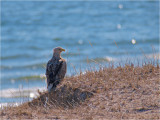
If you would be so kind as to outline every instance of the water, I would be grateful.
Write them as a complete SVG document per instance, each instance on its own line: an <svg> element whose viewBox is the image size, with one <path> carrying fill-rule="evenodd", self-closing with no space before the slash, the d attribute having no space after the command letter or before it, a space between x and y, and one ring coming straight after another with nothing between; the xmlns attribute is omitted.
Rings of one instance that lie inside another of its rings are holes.
<svg viewBox="0 0 160 120"><path fill-rule="evenodd" d="M3 2L1 4L1 57L1 98L0 102L6 103L7 102L19 102L19 97L26 97L19 93L19 91L28 91L26 94L35 93L35 88L41 88L45 89L46 86L45 81L42 77L45 72L45 65L52 55L52 49L57 46L65 48L67 52L63 53L62 55L67 61L67 75L71 75L75 74L75 69L79 70L81 68L84 72L87 67L88 63L93 64L96 62L104 65L112 61L117 62L127 58L131 59L140 58L145 55L150 57L153 52L154 47L154 54L159 54L159 14L158 1L137 1L127 2L121 1L117 2L113 1L102 2L87 2L83 1L75 2L69 2L59 1L37 2L30 1L22 2ZM8 91L13 92L13 94L9 94ZM5 94L8 94L7 98Z"/></svg>

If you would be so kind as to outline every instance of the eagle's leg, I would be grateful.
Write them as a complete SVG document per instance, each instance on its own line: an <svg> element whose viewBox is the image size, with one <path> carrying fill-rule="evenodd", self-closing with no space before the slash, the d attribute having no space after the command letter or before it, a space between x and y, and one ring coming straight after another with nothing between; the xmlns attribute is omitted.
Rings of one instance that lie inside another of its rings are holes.
<svg viewBox="0 0 160 120"><path fill-rule="evenodd" d="M59 80L56 80L53 84L53 88L56 88L59 83L60 83Z"/></svg>
<svg viewBox="0 0 160 120"><path fill-rule="evenodd" d="M50 83L47 88L49 93L50 92L51 92L53 88L53 83Z"/></svg>
<svg viewBox="0 0 160 120"><path fill-rule="evenodd" d="M60 83L59 80L57 80L54 82L49 84L48 89L49 92L54 91L55 91L56 88L59 83Z"/></svg>

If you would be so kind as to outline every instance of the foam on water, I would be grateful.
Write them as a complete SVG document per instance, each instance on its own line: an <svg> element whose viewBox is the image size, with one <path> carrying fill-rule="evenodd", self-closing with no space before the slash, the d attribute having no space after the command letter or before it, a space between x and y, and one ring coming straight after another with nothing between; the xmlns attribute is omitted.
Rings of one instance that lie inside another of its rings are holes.
<svg viewBox="0 0 160 120"><path fill-rule="evenodd" d="M21 105L23 103L19 103L18 102L14 103L0 103L0 108L1 110L5 108L6 107L10 107L8 106L15 107Z"/></svg>
<svg viewBox="0 0 160 120"><path fill-rule="evenodd" d="M44 91L47 89L45 88L31 88L19 89L12 88L8 89L5 89L0 91L1 92L0 95L1 98L19 98L28 97L32 98L37 96L38 94L38 89L40 91Z"/></svg>

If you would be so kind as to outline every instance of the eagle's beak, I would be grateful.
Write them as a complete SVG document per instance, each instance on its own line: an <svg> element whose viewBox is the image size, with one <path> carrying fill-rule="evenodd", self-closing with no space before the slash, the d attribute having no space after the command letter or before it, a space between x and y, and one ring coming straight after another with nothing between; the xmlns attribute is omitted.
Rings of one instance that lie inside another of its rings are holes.
<svg viewBox="0 0 160 120"><path fill-rule="evenodd" d="M61 51L65 51L65 49L61 49Z"/></svg>

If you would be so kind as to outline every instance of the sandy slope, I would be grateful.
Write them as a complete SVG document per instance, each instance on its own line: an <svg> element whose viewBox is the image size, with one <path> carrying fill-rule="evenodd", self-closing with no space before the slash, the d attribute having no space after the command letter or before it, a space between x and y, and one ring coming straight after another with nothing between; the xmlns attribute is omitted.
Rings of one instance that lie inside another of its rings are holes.
<svg viewBox="0 0 160 120"><path fill-rule="evenodd" d="M154 66L150 64L148 64L141 67L135 67L132 65L127 65L124 67L119 67L115 68L112 66L108 68L102 68L98 71L88 71L84 74L80 74L76 76L65 78L61 85L59 85L56 91L52 93L48 94L47 92L41 93L39 97L30 102L29 102L17 107L8 107L0 112L1 118L6 119L6 118L13 119L17 118L24 119L160 119L159 108L160 110L159 98L160 90L159 92L160 70L159 65ZM49 99L46 103L46 96Z"/></svg>

